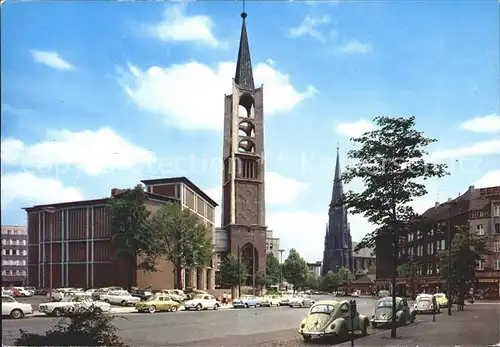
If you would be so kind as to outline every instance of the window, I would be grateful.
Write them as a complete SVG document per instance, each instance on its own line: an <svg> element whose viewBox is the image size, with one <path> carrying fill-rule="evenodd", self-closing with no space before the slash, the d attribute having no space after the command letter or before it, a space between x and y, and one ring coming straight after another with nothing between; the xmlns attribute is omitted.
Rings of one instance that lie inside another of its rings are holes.
<svg viewBox="0 0 500 347"><path fill-rule="evenodd" d="M27 256L27 250L23 250L22 253L23 256Z"/></svg>
<svg viewBox="0 0 500 347"><path fill-rule="evenodd" d="M413 240L413 232L410 232L408 235L408 242L412 242Z"/></svg>
<svg viewBox="0 0 500 347"><path fill-rule="evenodd" d="M19 240L15 240L15 243L18 247L20 244Z"/></svg>
<svg viewBox="0 0 500 347"><path fill-rule="evenodd" d="M15 250L15 255L18 256L20 255L20 250L18 249Z"/></svg>
<svg viewBox="0 0 500 347"><path fill-rule="evenodd" d="M499 243L498 241L494 243L494 252L500 252L500 241Z"/></svg>
<svg viewBox="0 0 500 347"><path fill-rule="evenodd" d="M495 217L500 217L500 204L496 204L498 205L494 205L494 212L493 212Z"/></svg>
<svg viewBox="0 0 500 347"><path fill-rule="evenodd" d="M2 270L2 276L5 276L6 274L6 270Z"/></svg>
<svg viewBox="0 0 500 347"><path fill-rule="evenodd" d="M6 245L7 243L6 239L2 239L2 245Z"/></svg>
<svg viewBox="0 0 500 347"><path fill-rule="evenodd" d="M434 243L429 243L427 246L427 254L429 255L434 254Z"/></svg>
<svg viewBox="0 0 500 347"><path fill-rule="evenodd" d="M476 269L480 271L484 271L484 267L485 267L484 261L480 260L477 263L477 265Z"/></svg>
<svg viewBox="0 0 500 347"><path fill-rule="evenodd" d="M22 260L21 263L22 266L26 266L26 260Z"/></svg>
<svg viewBox="0 0 500 347"><path fill-rule="evenodd" d="M22 276L27 276L27 274L26 270L22 270L22 272L21 270Z"/></svg>
<svg viewBox="0 0 500 347"><path fill-rule="evenodd" d="M441 243L440 248L442 250L446 250L446 243L444 239L440 240Z"/></svg>
<svg viewBox="0 0 500 347"><path fill-rule="evenodd" d="M434 236L435 233L434 228L431 228L429 234L430 236Z"/></svg>
<svg viewBox="0 0 500 347"><path fill-rule="evenodd" d="M27 245L27 240L22 240L22 245L25 246Z"/></svg>
<svg viewBox="0 0 500 347"><path fill-rule="evenodd" d="M9 245L14 245L14 242L11 238L9 241Z"/></svg>
<svg viewBox="0 0 500 347"><path fill-rule="evenodd" d="M478 224L476 227L476 234L480 236L483 236L484 234L484 225L482 224Z"/></svg>
<svg viewBox="0 0 500 347"><path fill-rule="evenodd" d="M495 234L500 234L500 223L495 223L495 227L494 230Z"/></svg>
<svg viewBox="0 0 500 347"><path fill-rule="evenodd" d="M6 255L6 250L4 249L2 249L2 255Z"/></svg>
<svg viewBox="0 0 500 347"><path fill-rule="evenodd" d="M494 260L494 270L496 270L496 271L500 270L500 260L496 259L498 260Z"/></svg>
<svg viewBox="0 0 500 347"><path fill-rule="evenodd" d="M428 262L427 269L427 275L432 275L433 270L432 267L432 263L430 262Z"/></svg>
<svg viewBox="0 0 500 347"><path fill-rule="evenodd" d="M440 274L440 265L438 262L436 265L436 274Z"/></svg>

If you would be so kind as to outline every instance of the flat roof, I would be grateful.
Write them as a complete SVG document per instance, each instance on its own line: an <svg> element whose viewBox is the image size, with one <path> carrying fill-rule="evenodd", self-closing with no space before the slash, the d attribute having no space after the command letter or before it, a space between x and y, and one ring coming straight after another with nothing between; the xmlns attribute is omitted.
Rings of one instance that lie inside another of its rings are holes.
<svg viewBox="0 0 500 347"><path fill-rule="evenodd" d="M209 202L213 207L217 207L219 205L201 189L190 180L186 177L182 176L182 177L163 178L153 179L142 180L140 181L146 185L168 184L179 183L184 183L195 192Z"/></svg>

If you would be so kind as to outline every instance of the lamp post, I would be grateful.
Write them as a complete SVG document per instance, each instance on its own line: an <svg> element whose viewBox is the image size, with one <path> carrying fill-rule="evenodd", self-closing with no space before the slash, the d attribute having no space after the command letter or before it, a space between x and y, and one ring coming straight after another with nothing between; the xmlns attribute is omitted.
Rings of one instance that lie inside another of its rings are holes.
<svg viewBox="0 0 500 347"><path fill-rule="evenodd" d="M256 288L256 259L255 236L255 229L250 227L248 228L251 229L252 235L252 282L252 290L253 296L255 296Z"/></svg>
<svg viewBox="0 0 500 347"><path fill-rule="evenodd" d="M283 249L279 249L280 257L280 283L278 287L278 291L279 291L283 282L283 254L285 250Z"/></svg>
<svg viewBox="0 0 500 347"><path fill-rule="evenodd" d="M46 207L45 209L44 207L44 212L49 214L51 215L50 222L49 232L50 236L50 241L49 239L50 244L49 249L50 247L49 280L49 296L52 300L53 282L53 236L54 228L53 219L52 215L56 212L56 208L52 207ZM45 231L45 224L44 226L44 233ZM44 266L45 268L45 263Z"/></svg>
<svg viewBox="0 0 500 347"><path fill-rule="evenodd" d="M242 297L241 296L241 264L240 247L238 244L237 251L237 260L238 286L238 298Z"/></svg>

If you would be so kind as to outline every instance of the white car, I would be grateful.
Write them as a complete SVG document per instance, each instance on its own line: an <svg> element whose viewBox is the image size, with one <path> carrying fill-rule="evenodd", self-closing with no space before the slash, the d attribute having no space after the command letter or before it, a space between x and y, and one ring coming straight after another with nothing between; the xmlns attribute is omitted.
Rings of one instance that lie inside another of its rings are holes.
<svg viewBox="0 0 500 347"><path fill-rule="evenodd" d="M292 295L285 295L281 297L279 303L280 306L288 306L290 303L290 301L292 297Z"/></svg>
<svg viewBox="0 0 500 347"><path fill-rule="evenodd" d="M2 296L14 296L14 293L12 289L10 288L8 288L2 287Z"/></svg>
<svg viewBox="0 0 500 347"><path fill-rule="evenodd" d="M292 297L289 302L289 306L292 307L311 307L314 303L314 302L313 298L309 295L298 295Z"/></svg>
<svg viewBox="0 0 500 347"><path fill-rule="evenodd" d="M134 304L141 301L140 297L135 297L127 291L123 290L120 290L116 291L109 291L106 293L102 295L100 295L99 300L112 304L120 305L125 306L130 304Z"/></svg>
<svg viewBox="0 0 500 347"><path fill-rule="evenodd" d="M71 288L57 288L52 291L52 301L59 301L63 300L66 296L71 296L75 294L76 293L81 293L82 291L81 289ZM46 294L47 298L50 298L50 292Z"/></svg>
<svg viewBox="0 0 500 347"><path fill-rule="evenodd" d="M23 287L13 287L12 289L15 296L18 297L29 297L33 296L33 293L25 288Z"/></svg>
<svg viewBox="0 0 500 347"><path fill-rule="evenodd" d="M187 299L187 295L181 290L175 289L165 289L161 290L161 293L168 295L173 301L181 302Z"/></svg>
<svg viewBox="0 0 500 347"><path fill-rule="evenodd" d="M193 297L193 298L189 300L184 303L185 310L194 310L198 311L211 309L216 310L218 310L219 306L220 306L217 300L212 295L208 294L203 295L199 294Z"/></svg>
<svg viewBox="0 0 500 347"><path fill-rule="evenodd" d="M13 297L9 296L2 296L2 316L9 316L14 319L19 319L25 316L25 315L32 314L34 311L31 304L17 302Z"/></svg>
<svg viewBox="0 0 500 347"><path fill-rule="evenodd" d="M93 310L96 312L108 312L111 310L111 306L109 303L96 301L84 294L69 296L65 297L62 301L56 302L44 303L39 305L39 311L47 315L54 316L58 317L62 315L74 312L78 312L78 309Z"/></svg>
<svg viewBox="0 0 500 347"><path fill-rule="evenodd" d="M355 291L351 293L351 297L359 297L360 296L360 292L359 291Z"/></svg>

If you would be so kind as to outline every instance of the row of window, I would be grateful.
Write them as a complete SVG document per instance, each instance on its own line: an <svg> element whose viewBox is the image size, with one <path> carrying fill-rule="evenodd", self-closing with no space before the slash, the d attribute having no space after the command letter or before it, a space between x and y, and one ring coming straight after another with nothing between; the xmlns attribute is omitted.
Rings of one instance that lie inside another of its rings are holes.
<svg viewBox="0 0 500 347"><path fill-rule="evenodd" d="M8 255L23 256L27 256L27 250L13 249L2 249L2 255Z"/></svg>
<svg viewBox="0 0 500 347"><path fill-rule="evenodd" d="M2 270L2 276L26 276L27 274L26 270Z"/></svg>
<svg viewBox="0 0 500 347"><path fill-rule="evenodd" d="M473 211L470 216L472 217L470 218L483 218L491 216L489 211ZM493 206L493 216L496 217L500 217L500 204L497 204Z"/></svg>
<svg viewBox="0 0 500 347"><path fill-rule="evenodd" d="M3 229L2 227L2 235L27 235L27 230L25 229Z"/></svg>
<svg viewBox="0 0 500 347"><path fill-rule="evenodd" d="M483 261L478 261L478 263L476 269L479 271L484 271L485 267L485 262ZM496 259L493 263L495 272L500 270L500 260Z"/></svg>
<svg viewBox="0 0 500 347"><path fill-rule="evenodd" d="M413 247L409 247L406 251L408 256L420 256L436 254L441 251L446 250L445 240L438 240L438 241L427 244L427 252L428 253L424 254L424 246L422 245L417 246ZM493 245L492 252L500 252L500 242L496 241ZM401 248L400 252L400 256L405 255L405 250Z"/></svg>
<svg viewBox="0 0 500 347"><path fill-rule="evenodd" d="M7 245L26 246L27 244L27 240L18 240L20 239L15 240L9 239L10 240L4 239L2 239L2 245Z"/></svg>
<svg viewBox="0 0 500 347"><path fill-rule="evenodd" d="M485 227L483 224L480 224L476 225L476 234L479 236L484 236L485 234ZM500 235L500 223L495 223L494 230L494 234L499 235Z"/></svg>
<svg viewBox="0 0 500 347"><path fill-rule="evenodd" d="M2 265L7 266L26 266L27 262L26 260L7 260L3 259L2 261Z"/></svg>

